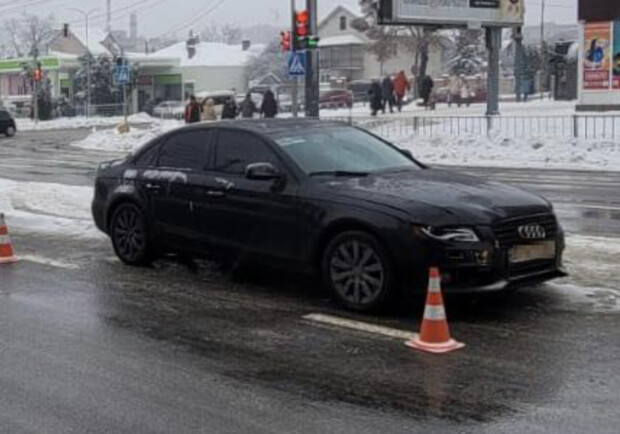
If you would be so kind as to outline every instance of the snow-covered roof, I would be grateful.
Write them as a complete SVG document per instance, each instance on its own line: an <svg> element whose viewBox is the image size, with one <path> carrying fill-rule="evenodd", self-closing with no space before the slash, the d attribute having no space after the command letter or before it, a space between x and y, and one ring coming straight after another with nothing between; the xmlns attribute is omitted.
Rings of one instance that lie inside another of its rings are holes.
<svg viewBox="0 0 620 434"><path fill-rule="evenodd" d="M318 26L319 30L331 20L335 15L340 14L346 14L351 17L356 18L360 16L346 7L341 5L337 5L322 19L320 21Z"/></svg>
<svg viewBox="0 0 620 434"><path fill-rule="evenodd" d="M186 42L180 42L166 48L158 51L153 55L168 58L179 58L182 66L244 66L253 57L262 53L264 49L264 45L253 45L246 51L243 50L241 45L229 45L222 43L201 42L196 45L196 53L194 57L190 59L187 51Z"/></svg>
<svg viewBox="0 0 620 434"><path fill-rule="evenodd" d="M324 38L320 39L319 43L319 47L339 46L344 45L364 45L365 41L361 37L351 34L342 35Z"/></svg>
<svg viewBox="0 0 620 434"><path fill-rule="evenodd" d="M101 43L105 40L108 35L104 29L94 27L90 26L88 34L88 47L90 51L93 55L109 54L109 50ZM76 38L80 40L80 41L86 47L86 35L85 28L71 28L72 31Z"/></svg>

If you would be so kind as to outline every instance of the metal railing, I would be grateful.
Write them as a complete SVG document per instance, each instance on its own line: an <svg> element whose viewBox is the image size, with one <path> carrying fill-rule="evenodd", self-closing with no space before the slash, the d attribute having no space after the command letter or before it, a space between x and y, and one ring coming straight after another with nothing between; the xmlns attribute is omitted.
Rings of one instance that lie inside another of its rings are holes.
<svg viewBox="0 0 620 434"><path fill-rule="evenodd" d="M516 139L539 138L620 140L620 115L573 115L571 116L415 116L406 117L402 116L366 117L332 117L323 119L340 121L366 128L378 135L389 139L402 138L409 136L431 137L436 136L451 136L455 137L470 136L489 136Z"/></svg>

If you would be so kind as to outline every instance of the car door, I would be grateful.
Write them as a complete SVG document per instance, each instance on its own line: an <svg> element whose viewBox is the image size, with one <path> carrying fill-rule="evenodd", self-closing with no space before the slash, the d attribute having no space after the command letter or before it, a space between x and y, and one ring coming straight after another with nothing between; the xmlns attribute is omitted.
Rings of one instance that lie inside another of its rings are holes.
<svg viewBox="0 0 620 434"><path fill-rule="evenodd" d="M7 111L1 110L0 111L0 133L4 134L9 126L11 117L9 113Z"/></svg>
<svg viewBox="0 0 620 434"><path fill-rule="evenodd" d="M200 247L197 241L198 229L198 222L195 210L194 199L196 192L201 186L203 171L211 154L213 133L208 129L199 129L188 131L183 131L170 135L160 146L156 167L146 169L141 172L140 179L144 190L148 196L150 212L157 235L161 237L160 241L164 243L167 247L184 251L196 250Z"/></svg>
<svg viewBox="0 0 620 434"><path fill-rule="evenodd" d="M220 128L217 133L213 165L205 174L205 187L200 205L200 233L207 245L235 251L289 259L296 255L298 242L296 217L297 196L297 182L270 145L258 135L247 131L232 129ZM245 173L246 168L250 163L272 163L285 176L279 180L251 180L246 178Z"/></svg>

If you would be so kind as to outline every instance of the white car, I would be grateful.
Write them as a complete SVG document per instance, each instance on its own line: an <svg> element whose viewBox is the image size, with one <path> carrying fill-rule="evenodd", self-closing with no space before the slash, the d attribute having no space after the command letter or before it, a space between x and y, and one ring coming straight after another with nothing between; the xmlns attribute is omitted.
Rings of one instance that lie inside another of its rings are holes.
<svg viewBox="0 0 620 434"><path fill-rule="evenodd" d="M158 105L153 109L153 113L154 117L165 118L173 118L180 119L184 118L185 108L184 104L180 101L164 101Z"/></svg>

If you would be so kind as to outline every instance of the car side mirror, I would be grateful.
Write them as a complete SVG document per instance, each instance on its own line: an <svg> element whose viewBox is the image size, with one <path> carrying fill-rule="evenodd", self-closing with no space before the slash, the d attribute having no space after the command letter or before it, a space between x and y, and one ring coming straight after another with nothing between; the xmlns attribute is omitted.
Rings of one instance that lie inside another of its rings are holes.
<svg viewBox="0 0 620 434"><path fill-rule="evenodd" d="M245 175L247 179L254 180L274 180L281 179L283 176L281 172L271 163L252 163L247 166L245 171Z"/></svg>
<svg viewBox="0 0 620 434"><path fill-rule="evenodd" d="M408 158L412 160L414 160L414 157L411 151L407 149L399 149L400 152Z"/></svg>

